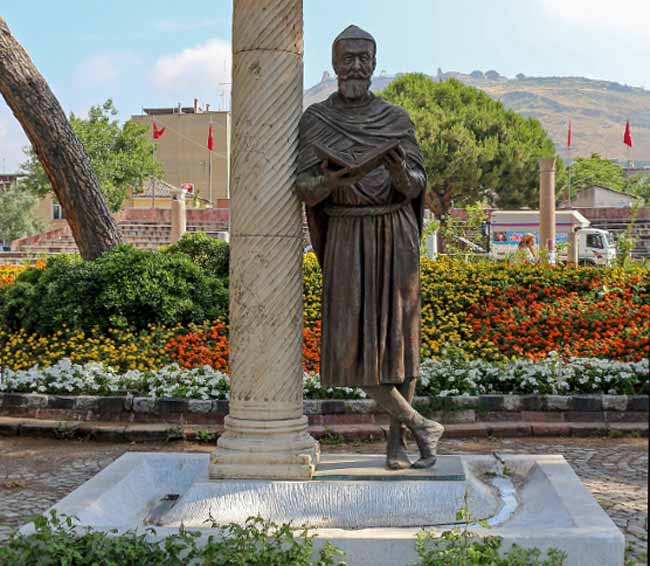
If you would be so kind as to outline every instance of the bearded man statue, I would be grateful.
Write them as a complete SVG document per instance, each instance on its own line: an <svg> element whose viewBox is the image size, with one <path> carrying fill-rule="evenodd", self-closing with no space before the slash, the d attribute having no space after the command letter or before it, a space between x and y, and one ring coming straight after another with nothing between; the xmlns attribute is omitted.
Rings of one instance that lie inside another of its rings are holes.
<svg viewBox="0 0 650 566"><path fill-rule="evenodd" d="M360 387L391 417L387 450L387 466L391 469L432 467L435 463L437 444L444 430L441 425L420 415L412 406L419 369L420 315L419 249L422 229L426 175L415 135L415 128L406 111L375 96L369 90L376 63L376 42L370 34L355 26L349 26L333 41L332 61L338 80L338 90L326 100L308 107L301 118L296 193L305 203L312 244L323 272L321 362L321 383L329 387ZM371 170L335 168L317 150L324 147L354 162L381 146L391 147ZM408 457L405 438L407 428L413 434L421 457L412 463Z"/></svg>

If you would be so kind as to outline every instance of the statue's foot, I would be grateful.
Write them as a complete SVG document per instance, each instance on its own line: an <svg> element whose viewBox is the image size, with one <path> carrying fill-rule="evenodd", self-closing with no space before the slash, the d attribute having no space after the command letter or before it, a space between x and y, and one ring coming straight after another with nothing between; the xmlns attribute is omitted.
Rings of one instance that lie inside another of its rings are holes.
<svg viewBox="0 0 650 566"><path fill-rule="evenodd" d="M411 462L407 455L406 432L406 426L400 423L396 419L392 419L388 434L387 445L387 451L386 468L393 470L407 469L411 467Z"/></svg>
<svg viewBox="0 0 650 566"><path fill-rule="evenodd" d="M444 427L435 421L430 420L426 420L424 424L411 429L414 435L421 457L411 466L414 468L428 468L435 465L437 458L437 448L438 442L444 431Z"/></svg>

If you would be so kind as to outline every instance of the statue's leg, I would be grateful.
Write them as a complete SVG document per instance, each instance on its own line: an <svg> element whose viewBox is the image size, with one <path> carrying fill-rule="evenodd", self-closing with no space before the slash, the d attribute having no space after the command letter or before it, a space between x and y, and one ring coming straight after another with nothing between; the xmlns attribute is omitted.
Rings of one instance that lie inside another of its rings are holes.
<svg viewBox="0 0 650 566"><path fill-rule="evenodd" d="M406 425L402 423L395 417L391 417L387 440L387 467L390 469L403 469L411 467L412 463L408 457L406 438ZM415 395L416 383L416 378L409 378L404 383L395 386L404 399L411 405Z"/></svg>
<svg viewBox="0 0 650 566"><path fill-rule="evenodd" d="M421 458L412 465L416 468L430 467L435 465L437 445L439 439L444 431L443 426L432 420L427 419L416 411L395 386L387 384L363 388L366 393L384 410L393 418L411 430L420 452Z"/></svg>

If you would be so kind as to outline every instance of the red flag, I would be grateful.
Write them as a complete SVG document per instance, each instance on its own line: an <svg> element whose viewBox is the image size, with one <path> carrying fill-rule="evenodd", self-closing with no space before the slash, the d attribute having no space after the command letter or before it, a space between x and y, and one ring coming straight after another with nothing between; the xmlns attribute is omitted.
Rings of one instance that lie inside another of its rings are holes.
<svg viewBox="0 0 650 566"><path fill-rule="evenodd" d="M633 145L631 134L630 124L629 119L626 123L626 126L624 136L624 144L631 148Z"/></svg>
<svg viewBox="0 0 650 566"><path fill-rule="evenodd" d="M568 130L567 144L567 148L571 148L572 146L572 125L571 121L569 121Z"/></svg>
<svg viewBox="0 0 650 566"><path fill-rule="evenodd" d="M153 139L157 139L161 137L165 132L165 127L158 129L158 128L155 122L152 122L153 132Z"/></svg>
<svg viewBox="0 0 650 566"><path fill-rule="evenodd" d="M214 146L213 137L212 124L210 124L207 142L207 146L210 151L213 151Z"/></svg>

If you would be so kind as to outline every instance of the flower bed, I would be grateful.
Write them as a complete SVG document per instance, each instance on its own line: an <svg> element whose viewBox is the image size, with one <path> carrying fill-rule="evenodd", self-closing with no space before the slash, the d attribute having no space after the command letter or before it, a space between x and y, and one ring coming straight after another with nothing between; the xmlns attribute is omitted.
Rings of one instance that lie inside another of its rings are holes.
<svg viewBox="0 0 650 566"><path fill-rule="evenodd" d="M642 266L604 269L600 268L548 267L482 262L468 264L447 258L437 261L422 258L422 360L440 358L451 349L461 350L466 358L497 362L526 358L542 360L555 351L564 360L595 357L621 361L639 361L650 356L650 301L647 284L650 271ZM187 369L207 365L227 373L229 348L227 320L168 326L150 324L139 329L123 324L110 325L103 319L97 327L85 330L65 324L46 334L0 326L0 369L23 370L36 365L49 366L66 357L75 363L99 362L120 372L157 370L174 363ZM321 273L314 255L306 254L304 265L304 371L319 373ZM14 275L5 275L6 287Z"/></svg>
<svg viewBox="0 0 650 566"><path fill-rule="evenodd" d="M467 360L457 355L441 360L428 360L423 363L418 384L418 395L445 397L451 395L477 395L489 393L559 394L578 393L635 394L649 392L648 379L649 367L648 360L637 362L619 362L595 359L575 359L568 363L562 362L556 355L540 361L520 360L503 364L491 364L478 360ZM121 373L109 367L95 362L76 364L66 358L49 367L15 371L5 370L0 381L0 392L39 393L71 395L112 395L122 392L154 397L169 397L199 399L228 399L229 379L226 374L207 365L191 369L172 364L157 370L131 370ZM326 388L321 386L318 374L304 373L305 399L365 399L365 392L356 388Z"/></svg>
<svg viewBox="0 0 650 566"><path fill-rule="evenodd" d="M0 266L0 287L10 285L14 283L16 276L17 276L28 268L33 267L42 268L46 263L42 261L37 261L34 265L28 266L20 266L6 265Z"/></svg>

